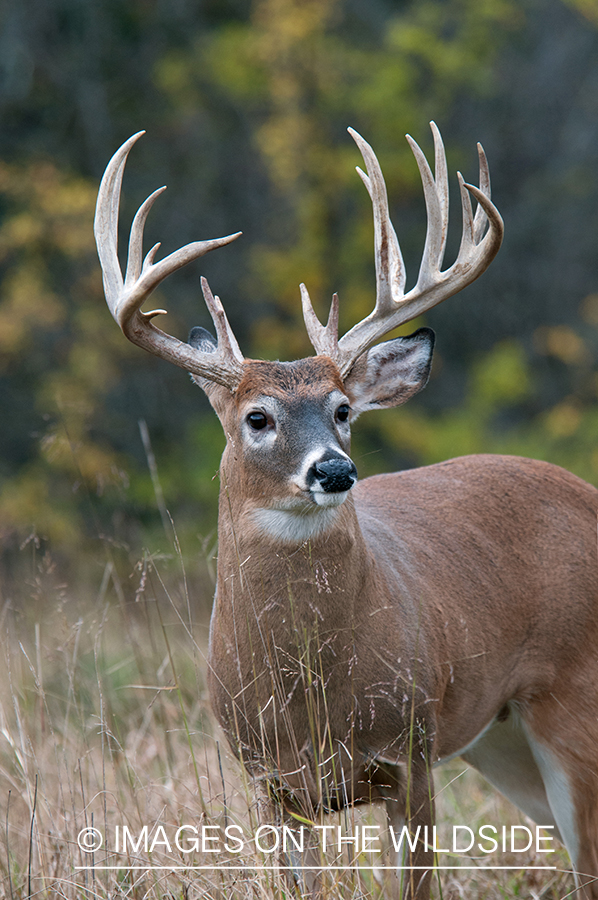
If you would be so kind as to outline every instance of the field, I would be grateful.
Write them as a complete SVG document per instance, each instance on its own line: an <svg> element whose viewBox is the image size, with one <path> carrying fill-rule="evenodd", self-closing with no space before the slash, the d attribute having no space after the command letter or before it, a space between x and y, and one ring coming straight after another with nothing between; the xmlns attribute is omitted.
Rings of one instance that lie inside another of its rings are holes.
<svg viewBox="0 0 598 900"><path fill-rule="evenodd" d="M8 898L182 898L280 898L300 895L276 868L278 856L269 852L274 832L262 829L259 850L251 838L266 821L255 786L239 765L211 714L204 678L213 564L207 560L188 582L176 543L171 555L153 559L146 554L128 568L110 554L78 586L61 583L58 568L33 539L22 548L20 570L2 587L0 619L0 896ZM574 888L567 855L559 848L555 853L441 854L440 865L470 868L440 870L432 890L437 898L566 898ZM534 827L459 760L437 773L438 846L447 849L454 823L477 831L482 825ZM361 869L330 869L326 875L325 898L385 898L385 856L361 851L357 859L346 841L339 855L335 846L326 855L329 866L360 863ZM325 817L322 822L340 827L343 835L354 835L355 826L381 838L367 847L381 848L387 835L383 811L363 808ZM521 868L490 871L480 867L498 864ZM93 833L102 846L93 851ZM537 866L557 867L539 872Z"/></svg>

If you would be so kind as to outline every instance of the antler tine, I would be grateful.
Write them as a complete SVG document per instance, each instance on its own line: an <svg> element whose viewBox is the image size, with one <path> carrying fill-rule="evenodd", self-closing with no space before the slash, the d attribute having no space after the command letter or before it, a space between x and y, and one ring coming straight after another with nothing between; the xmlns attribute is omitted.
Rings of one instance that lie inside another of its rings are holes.
<svg viewBox="0 0 598 900"><path fill-rule="evenodd" d="M104 173L98 193L94 223L94 231L98 253L103 274L103 279L107 303L115 319L118 297L124 286L118 256L118 222L122 179L128 155L134 144L146 132L140 131L128 139L113 156Z"/></svg>
<svg viewBox="0 0 598 900"><path fill-rule="evenodd" d="M146 219L157 198L167 189L165 185L152 193L144 202L135 215L131 228L125 282L125 289L129 289L140 276L143 268L143 238ZM151 263L160 245L159 243L153 246L145 259Z"/></svg>
<svg viewBox="0 0 598 900"><path fill-rule="evenodd" d="M220 299L218 296L213 295L207 279L202 276L200 280L202 292L207 307L215 327L218 349L224 350L234 358L242 365L244 358L232 329L229 323L224 309Z"/></svg>
<svg viewBox="0 0 598 900"><path fill-rule="evenodd" d="M309 339L318 355L325 355L335 359L338 355L338 337L339 303L338 295L334 293L326 326L321 324L315 312L307 288L302 282L300 287L304 320Z"/></svg>
<svg viewBox="0 0 598 900"><path fill-rule="evenodd" d="M481 144L477 144L479 160L479 187L482 192L487 198L491 198L491 188L489 168L485 152ZM488 219L482 205L478 204L474 220L474 241L477 245L481 240L487 225Z"/></svg>
<svg viewBox="0 0 598 900"><path fill-rule="evenodd" d="M441 239L437 259L438 269L443 263L448 234L449 206L448 172L445 149L440 132L435 122L431 120L430 125L433 135L435 151L435 177L436 191L440 209Z"/></svg>
<svg viewBox="0 0 598 900"><path fill-rule="evenodd" d="M329 353L338 364L343 378L347 376L358 358L383 335L416 317L454 294L475 280L488 266L498 251L502 240L504 226L500 214L490 199L490 181L487 162L482 147L478 145L480 165L480 188L466 184L458 172L463 212L463 234L457 259L447 270L441 271L447 239L449 202L446 158L440 132L432 121L431 125L435 148L435 172L434 176L424 155L414 140L407 136L422 178L428 221L426 239L417 283L411 291L404 293L405 271L398 241L389 216L386 189L378 161L370 145L353 130L349 130L360 149L368 171L367 175L358 169L372 200L375 229L375 241L377 293L374 311L337 341L337 350ZM478 207L474 218L471 206L470 194L478 201ZM311 313L319 328L323 330L312 309Z"/></svg>
<svg viewBox="0 0 598 900"><path fill-rule="evenodd" d="M157 198L166 188L161 188L151 194L138 210L131 228L126 276L124 282L118 259L117 242L119 208L123 173L130 149L144 132L139 132L122 145L112 158L103 176L98 195L94 225L94 231L103 275L106 300L113 316L130 341L196 375L235 391L242 377L243 357L219 299L213 297L208 287L204 291L204 296L215 326L218 340L217 348L212 352L197 349L167 334L154 326L151 319L166 310L143 312L139 309L152 292L168 275L212 250L225 245L238 238L241 232L221 238L187 244L156 263L154 259L160 244L156 244L142 261L142 250L144 226L150 210Z"/></svg>
<svg viewBox="0 0 598 900"><path fill-rule="evenodd" d="M427 216L427 228L426 239L417 283L420 288L424 288L430 283L441 264L440 256L443 249L444 239L443 231L446 232L446 224L443 230L441 203L439 199L435 181L427 161L421 149L411 137L407 135L407 140L411 147L419 169L423 185Z"/></svg>
<svg viewBox="0 0 598 900"><path fill-rule="evenodd" d="M371 146L353 129L349 128L350 133L360 150L366 166L367 176L358 166L356 169L367 189L372 202L374 219L376 280L377 284L375 315L383 314L385 310L391 309L395 297L403 295L406 279L406 272L400 246L390 218L386 186L378 160Z"/></svg>

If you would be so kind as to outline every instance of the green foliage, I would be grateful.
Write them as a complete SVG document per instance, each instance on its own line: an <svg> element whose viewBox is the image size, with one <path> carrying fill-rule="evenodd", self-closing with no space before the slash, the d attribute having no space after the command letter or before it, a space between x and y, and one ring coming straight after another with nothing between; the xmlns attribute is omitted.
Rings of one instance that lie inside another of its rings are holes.
<svg viewBox="0 0 598 900"><path fill-rule="evenodd" d="M412 284L424 241L424 215L419 174L403 135L410 131L430 154L428 119L437 118L445 135L451 173L461 164L467 179L475 180L472 134L489 134L496 119L497 197L507 220L507 240L474 305L475 287L455 309L476 311L454 323L442 307L427 318L440 332L439 353L430 387L405 409L363 418L357 428L355 451L362 476L389 467L429 463L462 453L511 451L553 460L598 481L596 390L596 272L575 257L569 268L586 272L572 283L566 305L554 269L566 276L567 260L582 242L574 224L595 205L592 158L556 156L548 192L540 178L543 146L534 159L524 154L532 139L509 140L513 110L540 110L531 128L556 130L536 99L527 100L523 71L537 43L537 70L551 53L544 20L561 26L563 49L583 41L591 61L596 18L591 0L408 0L395 4L325 0L256 0L226 4L181 4L164 19L159 2L124 10L102 0L92 9L63 3L55 32L41 24L20 35L32 68L16 67L0 86L0 106L14 127L0 138L0 356L0 521L5 543L38 532L71 556L82 540L163 542L164 534L136 420L147 419L166 505L174 513L185 546L193 549L214 528L218 481L214 477L224 440L214 415L181 373L155 363L127 344L106 311L91 230L97 175L120 140L140 126L152 135L137 147L125 180L124 219L165 173L172 187L150 218L148 244L164 236L166 252L189 240L243 228L243 241L204 263L249 356L292 358L311 353L301 320L298 283L304 281L323 316L333 290L341 297L341 331L369 313L373 302L373 242L369 199L353 168L362 161L344 128L351 123L374 145L386 176L392 210ZM195 269L164 288L171 330L182 337L197 293ZM578 103L579 141L590 146L587 103ZM552 251L544 249L542 226L550 217L556 235ZM546 98L555 98L557 74L545 76ZM81 41L93 32L89 53L81 54Z"/></svg>
<svg viewBox="0 0 598 900"><path fill-rule="evenodd" d="M530 384L529 368L523 349L516 341L505 341L495 346L492 352L480 359L472 368L463 402L457 407L432 416L413 406L405 408L398 417L384 419L384 438L400 452L407 452L423 464L432 464L451 457L488 451L493 439L494 427L501 413L529 396Z"/></svg>
<svg viewBox="0 0 598 900"><path fill-rule="evenodd" d="M31 390L29 401L46 426L37 439L37 453L22 461L15 476L6 480L0 493L0 513L4 527L38 529L59 541L75 540L80 523L72 501L73 482L102 487L122 481L118 457L104 441L89 438L89 425L117 373L111 348L114 336L107 330L101 310L90 224L94 205L94 187L87 180L64 174L49 162L22 166L3 165L0 171L0 192L5 211L0 235L0 262L5 268L0 305L3 326L0 338L2 377L8 381L28 379ZM4 459L5 467L10 454L10 445ZM11 425L18 432L18 421Z"/></svg>
<svg viewBox="0 0 598 900"><path fill-rule="evenodd" d="M471 367L463 403L434 416L409 406L396 418L383 420L384 437L398 452L410 454L422 464L432 464L454 456L486 452L518 455L555 462L591 482L598 483L598 408L596 404L597 377L590 374L587 363L589 350L581 337L561 328L553 330L553 336L558 338L558 350L580 374L580 391L537 413L537 386L529 361L521 344L513 340L500 342ZM546 337L545 329L541 331L538 341ZM573 356L572 347L578 352Z"/></svg>
<svg viewBox="0 0 598 900"><path fill-rule="evenodd" d="M580 13L595 25L598 24L598 3L594 0L565 0L565 2Z"/></svg>
<svg viewBox="0 0 598 900"><path fill-rule="evenodd" d="M266 243L258 243L250 249L255 293L276 303L280 317L257 320L251 334L258 355L288 358L310 352L301 323L298 284L303 280L317 299L339 290L342 300L342 325L347 328L372 308L372 247L368 200L353 167L362 160L339 125L351 123L365 131L380 157L392 197L400 196L406 204L422 193L418 173L403 136L406 129L426 139L427 121L463 88L476 91L491 78L491 62L500 45L500 36L517 21L516 6L509 2L430 2L406 4L401 12L390 17L382 35L368 41L351 29L348 9L338 0L255 0L248 19L200 36L187 58L178 52L159 63L156 77L174 104L184 108L200 96L207 72L230 104L249 122L251 138L275 192Z"/></svg>

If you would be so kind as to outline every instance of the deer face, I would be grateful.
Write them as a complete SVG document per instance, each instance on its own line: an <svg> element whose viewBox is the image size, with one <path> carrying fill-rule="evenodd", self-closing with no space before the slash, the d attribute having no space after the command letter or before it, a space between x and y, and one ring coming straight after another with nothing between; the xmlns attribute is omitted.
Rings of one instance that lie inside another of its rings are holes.
<svg viewBox="0 0 598 900"><path fill-rule="evenodd" d="M318 357L290 363L248 363L244 377L236 394L235 419L250 491L257 498L270 500L275 507L308 510L312 507L332 508L341 505L357 478L356 468L350 458L350 401L336 366L327 358Z"/></svg>
<svg viewBox="0 0 598 900"><path fill-rule="evenodd" d="M245 361L243 377L231 403L230 391L195 376L195 380L205 390L220 418L227 437L227 446L223 459L223 472L233 478L247 511L260 530L283 540L304 540L329 529L357 479L357 470L350 456L350 424L362 410L400 405L427 382L431 359L433 338L430 329L422 329L409 337L396 339L374 347L359 360L351 374L343 381L337 365L327 357L318 356L289 363ZM190 344L206 353L211 345L216 350L216 340L203 329L193 329L189 339Z"/></svg>

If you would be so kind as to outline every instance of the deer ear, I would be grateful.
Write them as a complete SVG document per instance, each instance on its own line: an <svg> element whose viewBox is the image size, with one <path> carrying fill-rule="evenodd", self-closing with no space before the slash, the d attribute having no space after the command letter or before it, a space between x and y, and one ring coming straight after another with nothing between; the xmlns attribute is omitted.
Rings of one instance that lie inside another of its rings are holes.
<svg viewBox="0 0 598 900"><path fill-rule="evenodd" d="M208 331L204 327L196 326L191 329L188 338L188 344L199 351L209 353L217 351L217 339ZM191 377L194 382L203 389L209 398L213 383L202 377L191 373Z"/></svg>
<svg viewBox="0 0 598 900"><path fill-rule="evenodd" d="M204 328L199 326L195 326L191 330L188 337L188 344L202 352L214 352L217 348L217 340L211 333Z"/></svg>
<svg viewBox="0 0 598 900"><path fill-rule="evenodd" d="M352 419L364 411L397 406L403 404L426 385L430 373L434 342L434 332L429 328L421 328L410 336L400 337L374 346L357 360L345 381L345 389L351 401Z"/></svg>
<svg viewBox="0 0 598 900"><path fill-rule="evenodd" d="M226 407L226 399L230 397L230 391L218 384L195 374L191 374L192 379L206 394L212 406L222 421L222 413ZM207 330L200 326L196 326L191 329L188 338L188 343L197 350L208 353L217 351L217 339Z"/></svg>

